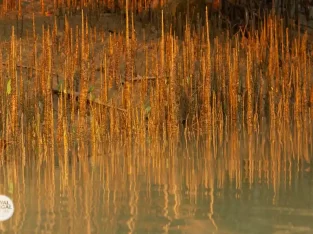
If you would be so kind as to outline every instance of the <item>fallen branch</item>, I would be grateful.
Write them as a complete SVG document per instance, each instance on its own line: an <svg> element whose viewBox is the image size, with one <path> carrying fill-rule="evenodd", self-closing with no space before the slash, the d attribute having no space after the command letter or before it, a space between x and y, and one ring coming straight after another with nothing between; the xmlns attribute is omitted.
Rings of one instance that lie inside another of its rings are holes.
<svg viewBox="0 0 313 234"><path fill-rule="evenodd" d="M71 99L71 98L78 102L80 97L80 96L79 92L75 92L73 93L66 90L61 90L53 88L52 87L52 92L57 95L59 95L61 94L66 96ZM127 113L127 110L119 107L116 107L112 105L101 102L96 100L92 100L91 98L88 98L87 97L86 102L89 105L94 104L108 108L116 109L116 110Z"/></svg>
<svg viewBox="0 0 313 234"><path fill-rule="evenodd" d="M146 77L140 76L142 75L137 75L136 77L131 80L134 82L136 82L148 80L155 80L158 78L156 77L150 76ZM21 68L29 70L38 71L36 72L41 72L44 70L42 69L37 69L31 66L21 65L17 64L16 66L17 68ZM55 73L51 73L51 75L56 77L60 77L59 74ZM7 63L2 63L2 65L6 66L10 65ZM95 71L100 71L100 68L96 68ZM123 81L120 83L123 84Z"/></svg>

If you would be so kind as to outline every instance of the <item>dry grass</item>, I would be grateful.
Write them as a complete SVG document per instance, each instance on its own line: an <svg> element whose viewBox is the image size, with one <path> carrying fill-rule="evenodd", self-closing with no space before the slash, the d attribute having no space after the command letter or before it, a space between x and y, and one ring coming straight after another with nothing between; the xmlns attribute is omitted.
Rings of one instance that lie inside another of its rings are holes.
<svg viewBox="0 0 313 234"><path fill-rule="evenodd" d="M312 78L312 55L307 33L302 34L293 28L287 29L282 26L281 21L271 16L266 19L260 31L251 31L248 39L239 34L229 37L227 33L217 32L208 19L202 24L184 26L183 40L178 38L170 25L161 14L159 23L161 31L157 41L138 40L138 32L134 30L136 21L130 11L126 10L126 21L124 33L107 34L96 27L90 27L87 18L82 14L80 27L71 28L68 19L64 17L64 28L60 31L56 18L52 27L42 25L42 35L37 34L36 27L22 39L16 38L16 31L13 26L10 42L3 41L0 45L0 86L2 93L0 103L0 127L2 138L15 142L16 147L7 147L12 158L22 155L24 161L31 155L42 155L42 151L66 157L78 150L94 157L100 154L112 152L121 147L130 155L137 146L145 152L146 148L158 146L173 153L182 145L186 148L190 142L195 142L201 148L203 143L214 158L226 151L229 157L253 159L255 151L267 152L270 148L270 157L280 161L301 160L310 161L312 134L311 128L313 87ZM238 149L245 149L244 156L232 154ZM268 154L259 157L268 158Z"/></svg>
<svg viewBox="0 0 313 234"><path fill-rule="evenodd" d="M83 13L79 26L71 27L70 18L64 17L64 27L59 25L56 17L52 26L43 25L40 34L34 16L32 29L19 38L13 26L10 41L0 41L0 142L10 142L6 149L0 149L0 191L8 191L15 202L15 217L6 223L18 233L29 212L23 203L30 199L29 194L36 194L36 201L28 207L37 211L34 220L27 218L27 223L50 232L58 228L63 231L70 226L70 233L84 232L89 234L94 224L104 233L118 230L118 221L128 207L130 212L127 229L131 231L141 228L138 220L133 218L146 211L140 200L143 195L148 204L153 198L153 186L157 185L164 188L162 199L158 197L166 221L163 226L156 223L164 231L168 230L172 220L189 218L196 209L197 197L204 194L209 197L210 205L206 210L211 230L218 230L219 224L214 219L214 205L216 200L223 199L223 193L220 189L230 184L236 188L236 199L240 199L243 184L265 183L273 190L273 205L280 199L281 191L288 191L288 186L301 177L298 171L311 168L307 163L312 160L313 79L312 72L312 47L308 33L302 34L296 27L287 29L283 27L281 21L271 16L266 19L260 31L251 31L248 39L240 34L230 37L227 31L218 31L207 18L204 24L186 24L179 39L170 24L161 14L159 19L160 37L155 40L146 40L146 32L135 31L137 22L131 13L127 13L124 32L104 33L100 27L91 27ZM93 221L90 214L101 214L109 219L101 219L101 225ZM186 218L185 195L190 197L190 214ZM61 218L60 203L70 219ZM208 229L200 224L191 227L192 230ZM8 226L2 225L0 230L5 231Z"/></svg>

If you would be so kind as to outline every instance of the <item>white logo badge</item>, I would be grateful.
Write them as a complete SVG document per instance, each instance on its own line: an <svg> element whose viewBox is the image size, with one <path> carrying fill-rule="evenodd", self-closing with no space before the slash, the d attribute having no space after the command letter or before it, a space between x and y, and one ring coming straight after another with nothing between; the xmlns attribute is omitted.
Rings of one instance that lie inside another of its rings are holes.
<svg viewBox="0 0 313 234"><path fill-rule="evenodd" d="M0 222L3 221L5 221L11 218L14 212L14 206L12 200L8 197L4 195L0 195Z"/></svg>

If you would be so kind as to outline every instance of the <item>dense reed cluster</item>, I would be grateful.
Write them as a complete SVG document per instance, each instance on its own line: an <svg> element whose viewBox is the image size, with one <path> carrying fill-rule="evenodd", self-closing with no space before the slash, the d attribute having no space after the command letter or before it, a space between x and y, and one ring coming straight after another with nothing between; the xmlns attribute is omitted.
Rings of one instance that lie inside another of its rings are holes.
<svg viewBox="0 0 313 234"><path fill-rule="evenodd" d="M43 25L40 35L36 30L36 17L33 18L33 29L24 33L23 38L17 38L16 30L13 26L10 41L2 41L0 45L0 89L2 93L0 105L0 131L3 139L16 142L17 147L8 149L24 156L50 151L49 153L66 156L75 149L93 156L105 152L112 152L123 147L126 153L130 153L139 146L145 153L147 147L153 147L157 142L163 150L173 150L194 141L201 147L204 145L212 155L229 155L236 158L235 151L245 149L247 153L240 156L251 159L252 155L262 147L263 157L275 157L279 160L302 159L309 161L312 150L312 107L313 99L312 66L312 50L307 33L301 33L296 26L285 28L280 20L273 16L266 17L259 31L250 31L248 39L241 32L231 37L227 30L218 31L207 15L204 24L185 24L182 38L177 36L170 23L165 21L162 12L159 20L160 35L157 40L149 41L145 39L146 32L136 30L134 15L126 8L125 27L122 33L109 33L90 26L83 12L80 25L72 28L66 15L61 27L56 17L52 26Z"/></svg>
<svg viewBox="0 0 313 234"><path fill-rule="evenodd" d="M230 28L221 28L207 10L204 19L170 21L163 12L157 12L157 25L143 26L131 9L131 4L125 5L125 15L113 19L122 22L123 30L103 30L103 24L90 24L90 17L84 10L79 17L70 14L56 15L43 23L34 14L30 31L25 22L23 30L12 25L10 39L0 41L0 191L5 191L14 199L16 211L13 219L0 226L2 232L30 230L27 224L50 233L67 229L68 233L119 232L122 225L123 232L154 231L166 232L179 225L176 221L204 213L215 231L219 228L218 212L214 209L216 201L227 214L229 206L225 205L224 196L233 196L240 201L256 203L252 186L267 186L271 193L264 204L277 203L286 190L311 196L298 187L309 188L301 178L310 175L313 136L312 125L313 113L312 36L295 25L288 26L278 17L269 14L260 22L258 30L242 30L233 35ZM77 9L78 5L93 1L59 1L54 1L54 9ZM23 9L8 0L4 0L2 11L20 10L16 22L22 22ZM159 223L151 223L141 216L154 210L161 210ZM98 0L109 8L124 1ZM151 3L147 0L128 2L147 7ZM204 208L198 198L204 199L208 207ZM31 199L29 211L24 205ZM155 39L150 35L153 30L157 31ZM42 14L47 11L42 0ZM156 209L151 203L160 201ZM249 198L242 198L244 189ZM140 227L141 223L148 223L147 227ZM196 225L190 233L200 229ZM30 195L36 194L36 201Z"/></svg>

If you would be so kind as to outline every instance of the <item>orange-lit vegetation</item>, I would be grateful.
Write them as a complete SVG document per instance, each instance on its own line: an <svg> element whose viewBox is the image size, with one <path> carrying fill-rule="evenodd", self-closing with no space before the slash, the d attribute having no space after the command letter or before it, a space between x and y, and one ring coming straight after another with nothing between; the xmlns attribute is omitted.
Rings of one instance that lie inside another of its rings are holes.
<svg viewBox="0 0 313 234"><path fill-rule="evenodd" d="M249 37L242 37L243 31L231 36L226 29L219 29L207 18L191 24L184 20L173 30L171 23L159 11L159 37L152 41L146 40L146 30L136 28L136 17L127 8L132 6L136 9L151 6L149 1L128 1L123 32L105 32L96 26L90 27L89 15L82 14L80 26L71 27L70 16L55 16L52 24L43 25L40 31L34 15L32 30L21 32L13 26L10 39L0 43L0 88L2 92L0 106L0 125L2 138L15 142L15 147L8 147L11 157L29 157L46 152L67 158L68 154L78 150L96 158L99 154L108 153L123 148L126 154L130 154L138 147L144 152L158 145L162 151L176 152L177 147L188 147L190 142L196 142L197 147L207 147L207 154L215 158L219 155L252 160L258 151L258 159L274 159L285 161L293 159L310 161L312 134L311 130L313 93L312 72L312 52L308 33L300 33L296 25L285 28L280 20L273 16L266 16L259 31L249 31ZM84 7L84 1L54 1L54 9ZM3 12L16 8L23 16L23 10L4 0ZM98 1L99 6L110 8L114 1ZM91 2L89 12L98 7ZM179 28L183 29L180 37L176 36ZM239 157L237 150L245 152Z"/></svg>
<svg viewBox="0 0 313 234"><path fill-rule="evenodd" d="M166 1L132 0L65 1L57 0L49 2L41 0L38 11L26 12L21 1L2 0L2 17L15 16L8 37L2 29L0 48L0 191L8 191L14 200L17 212L9 222L17 234L25 223L59 234L70 229L69 233L91 233L93 228L101 233L116 232L121 214L129 209L127 228L130 232L138 229L140 212L145 215L154 198L152 186L159 185L159 200L163 219L158 224L161 231L168 231L173 220L193 217L200 189L208 198L207 216L214 230L219 228L213 217L215 200L223 199L223 191L219 190L226 184L235 188L234 196L240 200L243 183L264 183L273 189L273 205L279 198L279 190L286 187L299 178L292 173L311 168L313 133L312 129L313 111L312 36L295 25L286 26L278 17L269 14L259 24L259 30L237 31L221 27L217 17L209 9L197 15L185 9L192 19L183 19L182 14L176 14L180 5L165 5ZM122 30L104 28L109 19L102 11L116 11L113 21L122 23ZM31 209L23 212L25 202L32 198L29 194L39 197L31 206L36 212L34 219L26 219ZM70 216L67 220L59 215L61 208ZM184 207L186 195L194 206ZM101 222L92 222L93 216L100 216ZM153 222L144 230L154 229ZM30 0L29 9L37 2ZM0 230L7 231L4 225L0 225ZM149 17L142 17L151 9ZM150 16L154 23L146 22ZM150 205L142 205L143 200Z"/></svg>

